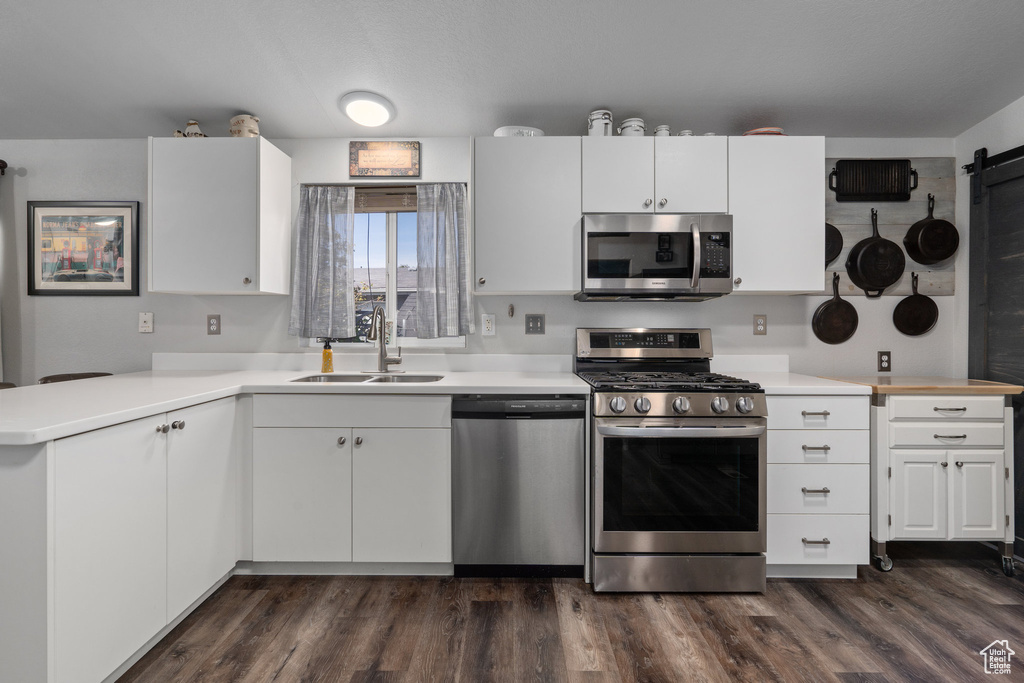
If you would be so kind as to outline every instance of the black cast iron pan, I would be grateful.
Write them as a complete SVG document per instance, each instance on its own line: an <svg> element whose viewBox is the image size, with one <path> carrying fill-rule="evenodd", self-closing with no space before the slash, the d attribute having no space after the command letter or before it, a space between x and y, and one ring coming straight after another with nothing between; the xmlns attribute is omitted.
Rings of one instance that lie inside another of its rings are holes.
<svg viewBox="0 0 1024 683"><path fill-rule="evenodd" d="M928 194L928 216L914 223L908 230L903 243L910 258L919 263L927 265L934 264L952 257L958 249L959 237L956 227L948 221L934 218L934 194Z"/></svg>
<svg viewBox="0 0 1024 683"><path fill-rule="evenodd" d="M839 295L839 286L840 276L837 272L833 274L833 298L824 302L815 310L812 320L812 330L818 339L829 344L837 344L845 342L855 333L859 321L856 309L850 302L842 300Z"/></svg>
<svg viewBox="0 0 1024 683"><path fill-rule="evenodd" d="M825 223L825 263L826 267L836 259L841 253L843 246L843 238L841 233L833 224Z"/></svg>
<svg viewBox="0 0 1024 683"><path fill-rule="evenodd" d="M905 256L899 245L879 235L877 224L877 210L871 209L873 235L855 244L849 253L846 263L847 273L854 284L864 290L867 298L877 298L881 296L884 289L897 282L903 274L905 266Z"/></svg>
<svg viewBox="0 0 1024 683"><path fill-rule="evenodd" d="M898 303L893 312L893 322L895 326L901 333L911 336L918 336L924 334L933 328L938 318L938 309L936 304L930 297L918 293L918 277L916 273L912 273L912 286L913 294L905 298Z"/></svg>

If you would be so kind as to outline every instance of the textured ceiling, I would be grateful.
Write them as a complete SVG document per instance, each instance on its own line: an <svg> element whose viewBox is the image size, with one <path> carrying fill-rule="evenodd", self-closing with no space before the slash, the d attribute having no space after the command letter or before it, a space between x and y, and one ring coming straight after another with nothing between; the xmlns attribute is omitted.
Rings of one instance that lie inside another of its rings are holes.
<svg viewBox="0 0 1024 683"><path fill-rule="evenodd" d="M612 1L514 0L285 0L200 0L0 0L0 139L53 138L129 138L167 135L195 117L209 135L226 135L230 116L248 111L261 117L261 132L269 138L487 135L500 125L538 126L551 136L584 134L587 114L595 108L611 108L617 121L635 115L655 124L731 135L756 126L781 126L791 133L858 137L952 137L1024 95L1024 3L1020 0L771 0ZM372 89L392 99L398 111L395 121L376 129L359 128L336 108L339 96L351 89Z"/></svg>

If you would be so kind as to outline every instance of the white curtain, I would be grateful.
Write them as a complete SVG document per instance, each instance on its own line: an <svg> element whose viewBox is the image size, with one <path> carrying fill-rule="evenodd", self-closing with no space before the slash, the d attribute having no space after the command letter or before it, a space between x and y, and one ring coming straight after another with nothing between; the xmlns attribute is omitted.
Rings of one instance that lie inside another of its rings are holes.
<svg viewBox="0 0 1024 683"><path fill-rule="evenodd" d="M296 234L295 258L293 272L292 305L289 329L289 334L313 338L319 337L346 338L355 336L355 317L353 287L354 188L335 186L304 186L300 187L300 203Z"/></svg>
<svg viewBox="0 0 1024 683"><path fill-rule="evenodd" d="M417 337L422 338L457 337L473 332L470 288L468 280L468 254L466 212L466 185L458 183L421 185L417 187Z"/></svg>

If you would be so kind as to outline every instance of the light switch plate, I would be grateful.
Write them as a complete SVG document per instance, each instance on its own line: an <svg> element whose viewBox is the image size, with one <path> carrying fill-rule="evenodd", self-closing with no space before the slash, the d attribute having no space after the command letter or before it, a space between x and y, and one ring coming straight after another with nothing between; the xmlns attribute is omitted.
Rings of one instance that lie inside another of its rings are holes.
<svg viewBox="0 0 1024 683"><path fill-rule="evenodd" d="M754 314L753 333L755 335L767 335L767 314Z"/></svg>
<svg viewBox="0 0 1024 683"><path fill-rule="evenodd" d="M139 324L138 331L141 333L152 333L154 329L153 326L153 312L139 312Z"/></svg>
<svg viewBox="0 0 1024 683"><path fill-rule="evenodd" d="M207 317L207 335L221 335L221 314L209 314Z"/></svg>
<svg viewBox="0 0 1024 683"><path fill-rule="evenodd" d="M541 335L545 334L545 314L525 314L525 333L529 335L533 334L537 334Z"/></svg>

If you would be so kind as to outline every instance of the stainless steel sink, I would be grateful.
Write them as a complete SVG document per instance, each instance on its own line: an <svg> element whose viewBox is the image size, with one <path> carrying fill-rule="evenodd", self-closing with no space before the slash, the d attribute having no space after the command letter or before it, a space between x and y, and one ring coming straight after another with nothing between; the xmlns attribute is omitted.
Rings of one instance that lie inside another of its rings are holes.
<svg viewBox="0 0 1024 683"><path fill-rule="evenodd" d="M305 382L328 383L340 382L351 383L357 383L369 381L370 377L365 374L354 375L334 374L318 374L294 379L290 382Z"/></svg>
<svg viewBox="0 0 1024 683"><path fill-rule="evenodd" d="M435 382L443 379L443 376L437 375L375 375L371 381L377 383L420 383Z"/></svg>

